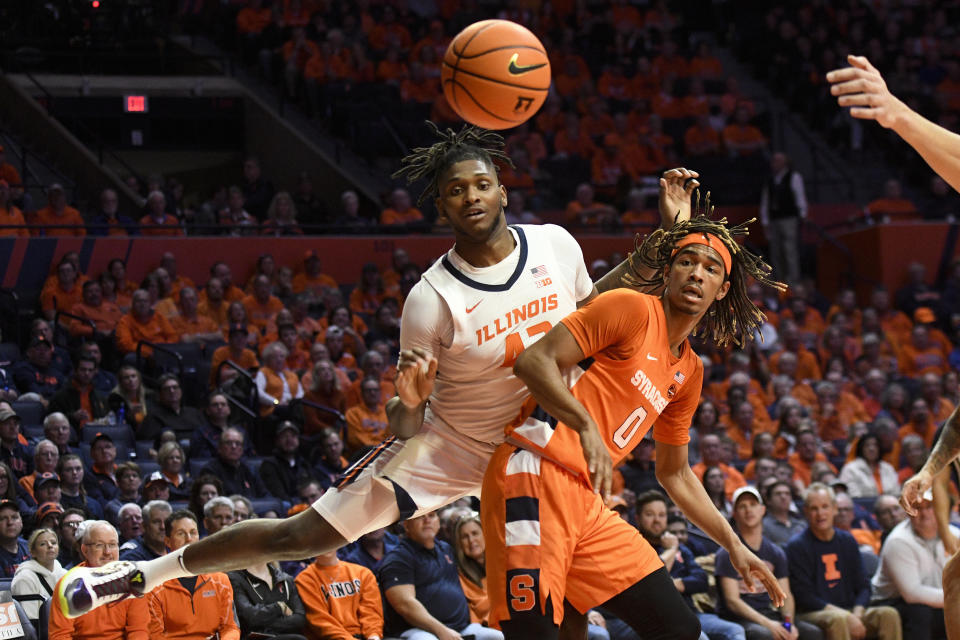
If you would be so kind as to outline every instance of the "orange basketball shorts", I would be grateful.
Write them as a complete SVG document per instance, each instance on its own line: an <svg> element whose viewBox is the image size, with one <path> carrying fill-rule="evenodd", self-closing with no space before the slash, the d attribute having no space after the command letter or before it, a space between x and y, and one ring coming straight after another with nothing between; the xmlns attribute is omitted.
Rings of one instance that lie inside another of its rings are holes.
<svg viewBox="0 0 960 640"><path fill-rule="evenodd" d="M534 613L536 607L542 615L550 598L555 624L560 625L565 597L580 613L602 604L663 566L659 556L634 527L604 505L600 496L569 472L539 455L504 443L495 451L484 477L481 505L486 551L487 590L491 608L489 619L492 626L499 628L500 621Z"/></svg>

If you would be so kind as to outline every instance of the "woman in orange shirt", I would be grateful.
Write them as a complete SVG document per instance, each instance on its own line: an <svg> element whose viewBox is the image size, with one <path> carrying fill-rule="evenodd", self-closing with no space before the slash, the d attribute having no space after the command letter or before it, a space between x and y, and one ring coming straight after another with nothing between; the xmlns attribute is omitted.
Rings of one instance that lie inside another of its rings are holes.
<svg viewBox="0 0 960 640"><path fill-rule="evenodd" d="M481 524L479 516L475 513L461 518L455 523L453 543L460 582L469 607L471 623L487 624L490 608L486 589L485 546Z"/></svg>

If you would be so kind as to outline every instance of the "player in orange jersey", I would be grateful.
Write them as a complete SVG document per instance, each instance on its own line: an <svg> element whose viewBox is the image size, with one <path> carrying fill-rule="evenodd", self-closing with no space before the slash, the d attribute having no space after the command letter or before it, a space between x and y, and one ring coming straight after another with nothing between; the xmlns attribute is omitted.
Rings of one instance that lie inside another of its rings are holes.
<svg viewBox="0 0 960 640"><path fill-rule="evenodd" d="M636 263L657 273L651 280L632 281L664 289L659 297L627 289L609 290L571 314L517 358L514 370L533 394L519 417L507 427L507 439L494 454L484 479L482 505L492 626L500 627L507 638L557 638L565 597L580 613L601 605L631 625L643 638L697 638L701 630L697 618L686 606L654 548L630 525L603 504L610 491L613 467L620 463L652 426L657 448L657 479L691 520L729 551L733 564L750 585L759 580L779 607L785 595L767 566L744 545L712 503L688 463L689 428L700 397L704 367L686 339L697 329L721 345L750 339L764 317L746 295L748 277L777 288L785 287L769 278L770 267L736 243L735 235L746 234L746 225L731 228L701 216L650 235L638 249Z"/></svg>

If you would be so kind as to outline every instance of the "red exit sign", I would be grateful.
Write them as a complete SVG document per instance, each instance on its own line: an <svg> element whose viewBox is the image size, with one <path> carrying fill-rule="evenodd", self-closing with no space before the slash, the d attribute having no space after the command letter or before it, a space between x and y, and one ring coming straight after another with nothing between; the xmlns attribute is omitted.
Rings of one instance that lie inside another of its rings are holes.
<svg viewBox="0 0 960 640"><path fill-rule="evenodd" d="M124 95L124 111L128 113L148 113L149 109L147 96L143 95Z"/></svg>

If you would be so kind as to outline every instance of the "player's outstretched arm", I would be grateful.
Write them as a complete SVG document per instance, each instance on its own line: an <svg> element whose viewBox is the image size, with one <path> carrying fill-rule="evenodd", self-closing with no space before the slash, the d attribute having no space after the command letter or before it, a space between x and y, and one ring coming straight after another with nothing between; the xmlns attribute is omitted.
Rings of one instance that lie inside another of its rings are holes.
<svg viewBox="0 0 960 640"><path fill-rule="evenodd" d="M752 589L755 580L759 580L769 594L775 607L780 607L784 603L785 595L778 581L763 561L751 552L740 540L728 522L712 503L702 484L689 466L687 445L679 446L656 442L656 477L667 493L689 519L729 552L731 562L744 579L746 585Z"/></svg>
<svg viewBox="0 0 960 640"><path fill-rule="evenodd" d="M698 172L681 167L665 171L659 181L659 208L662 229L670 229L677 222L689 220L691 216L691 198L694 191L699 187ZM629 257L597 281L595 285L598 293L617 288L628 286L622 280L623 275L632 273ZM652 270L644 270L639 274L645 278L650 278L654 275ZM648 288L637 289L647 293L653 292Z"/></svg>
<svg viewBox="0 0 960 640"><path fill-rule="evenodd" d="M841 107L851 107L851 115L857 118L875 120L883 126L892 129L914 148L937 173L956 190L960 191L960 136L930 121L914 111L890 92L882 76L866 57L848 55L849 67L828 72L826 78L832 84L831 93L836 96Z"/></svg>
<svg viewBox="0 0 960 640"><path fill-rule="evenodd" d="M612 479L612 462L608 451L600 436L597 425L586 409L571 393L560 372L582 360L585 356L576 340L564 324L560 323L554 327L541 339L521 353L514 365L514 372L527 386L531 393L543 409L563 423L578 432L594 490L602 495L604 499L610 494Z"/></svg>
<svg viewBox="0 0 960 640"><path fill-rule="evenodd" d="M401 439L410 438L418 432L422 425L427 401L433 389L438 363L436 358L428 355L426 351L420 348L414 348L410 350L402 350L398 362L398 370L395 382L397 396L389 400L385 408L391 432Z"/></svg>
<svg viewBox="0 0 960 640"><path fill-rule="evenodd" d="M955 458L960 454L960 418L956 409L947 420L935 445L926 462L918 473L907 481L903 486L900 501L903 508L911 516L916 515L918 507L924 499L924 494L932 488L934 478Z"/></svg>

